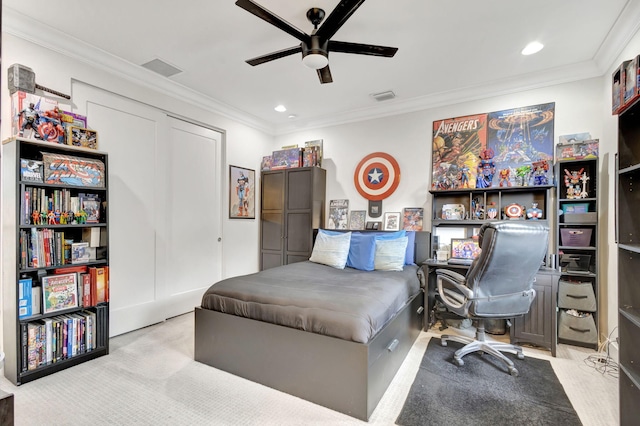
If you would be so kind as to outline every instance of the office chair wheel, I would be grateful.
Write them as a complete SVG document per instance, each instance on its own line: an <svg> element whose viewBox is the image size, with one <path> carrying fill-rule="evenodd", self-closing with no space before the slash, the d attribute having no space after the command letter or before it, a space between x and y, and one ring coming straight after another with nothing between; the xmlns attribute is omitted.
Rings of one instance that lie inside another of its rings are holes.
<svg viewBox="0 0 640 426"><path fill-rule="evenodd" d="M509 371L510 375L514 377L518 377L519 376L519 372L518 371L515 367L509 366Z"/></svg>
<svg viewBox="0 0 640 426"><path fill-rule="evenodd" d="M517 358L521 360L525 358L524 354L522 353L524 352L518 352L517 354Z"/></svg>
<svg viewBox="0 0 640 426"><path fill-rule="evenodd" d="M464 361L460 358L454 358L454 361L453 359L454 364L455 364L460 367L464 365Z"/></svg>
<svg viewBox="0 0 640 426"><path fill-rule="evenodd" d="M441 339L441 346L446 347L447 345L447 340L443 339Z"/></svg>

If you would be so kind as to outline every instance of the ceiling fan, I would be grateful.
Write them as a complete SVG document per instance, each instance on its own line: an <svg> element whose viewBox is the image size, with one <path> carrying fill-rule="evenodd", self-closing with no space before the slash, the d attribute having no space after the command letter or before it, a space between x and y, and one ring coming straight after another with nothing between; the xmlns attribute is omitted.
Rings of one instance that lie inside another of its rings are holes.
<svg viewBox="0 0 640 426"><path fill-rule="evenodd" d="M303 63L312 69L316 68L321 84L333 82L328 63L328 52L336 52L386 57L393 57L399 48L374 45L345 42L331 40L331 38L360 6L366 0L342 0L335 8L320 27L318 27L325 17L325 11L318 8L310 8L306 14L308 20L314 25L314 29L310 35L306 34L276 15L251 0L237 0L235 4L240 7L291 35L302 42L299 45L247 60L248 64L254 66L297 53L302 53Z"/></svg>

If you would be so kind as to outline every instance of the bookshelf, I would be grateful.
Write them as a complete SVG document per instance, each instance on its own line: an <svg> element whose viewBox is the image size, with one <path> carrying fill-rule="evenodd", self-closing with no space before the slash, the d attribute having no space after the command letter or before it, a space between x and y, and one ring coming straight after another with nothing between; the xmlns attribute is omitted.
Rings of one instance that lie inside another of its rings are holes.
<svg viewBox="0 0 640 426"><path fill-rule="evenodd" d="M640 192L634 189L634 184L640 180L640 102L636 101L618 115L618 158L616 188L616 196L618 259L618 295L619 357L620 371L619 375L620 425L635 425L640 414L640 350L637 343L640 338L640 287L637 282L640 269L640 221L637 214L640 204Z"/></svg>
<svg viewBox="0 0 640 426"><path fill-rule="evenodd" d="M107 354L109 350L108 335L109 314L108 293L109 258L108 241L108 209L107 154L99 151L17 137L3 141L2 152L2 288L3 344L5 355L4 376L17 386Z"/></svg>

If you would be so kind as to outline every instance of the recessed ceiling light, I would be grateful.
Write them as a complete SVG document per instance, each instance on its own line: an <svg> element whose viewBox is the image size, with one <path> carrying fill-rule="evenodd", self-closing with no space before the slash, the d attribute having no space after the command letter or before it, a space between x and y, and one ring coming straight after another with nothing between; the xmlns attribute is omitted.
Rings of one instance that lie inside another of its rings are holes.
<svg viewBox="0 0 640 426"><path fill-rule="evenodd" d="M286 107L283 105L279 105L274 108L277 112L284 112L286 111Z"/></svg>
<svg viewBox="0 0 640 426"><path fill-rule="evenodd" d="M297 118L297 115L295 114L289 114L288 117L289 119L293 119Z"/></svg>
<svg viewBox="0 0 640 426"><path fill-rule="evenodd" d="M530 43L522 50L521 54L524 55L529 55L534 54L538 52L543 49L544 45L539 42L535 41Z"/></svg>

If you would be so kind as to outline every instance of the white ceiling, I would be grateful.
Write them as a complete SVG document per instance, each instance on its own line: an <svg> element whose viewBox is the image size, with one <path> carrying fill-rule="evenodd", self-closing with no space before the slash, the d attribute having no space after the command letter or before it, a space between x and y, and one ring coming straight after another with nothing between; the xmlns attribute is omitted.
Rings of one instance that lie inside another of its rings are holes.
<svg viewBox="0 0 640 426"><path fill-rule="evenodd" d="M91 55L105 67L114 61L113 55L124 60L129 72L148 82L155 81L178 92L192 90L190 99L198 99L273 134L285 133L298 129L351 121L416 110L530 88L603 75L638 28L640 21L640 0L540 0L533 2L510 0L367 0L334 36L334 40L399 47L394 59L333 52L329 57L334 83L321 85L315 71L304 67L298 54L253 67L244 62L248 59L299 44L298 40L235 5L234 0L59 0L54 3L43 0L3 0L3 30L34 39L40 34L63 33L79 40L75 45L88 49L87 44L99 48ZM255 0L305 33L313 30L305 15L309 7L321 7L329 14L340 1L336 0ZM184 71L168 79L160 77L139 66L158 57ZM545 47L539 54L526 57L519 52L532 39L544 43ZM392 90L397 98L379 103L370 94ZM35 21L30 26L12 25L12 20L26 17ZM284 104L289 110L283 114L273 111L276 104ZM40 42L46 44L56 43L50 36Z"/></svg>

